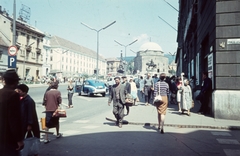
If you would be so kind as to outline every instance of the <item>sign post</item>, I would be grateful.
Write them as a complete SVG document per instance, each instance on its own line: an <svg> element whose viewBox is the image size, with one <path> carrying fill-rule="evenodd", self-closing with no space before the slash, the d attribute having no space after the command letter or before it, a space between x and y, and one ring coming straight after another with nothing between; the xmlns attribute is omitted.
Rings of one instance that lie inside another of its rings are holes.
<svg viewBox="0 0 240 156"><path fill-rule="evenodd" d="M10 46L8 49L8 68L16 68L16 63L17 61L16 56L18 51L16 46Z"/></svg>

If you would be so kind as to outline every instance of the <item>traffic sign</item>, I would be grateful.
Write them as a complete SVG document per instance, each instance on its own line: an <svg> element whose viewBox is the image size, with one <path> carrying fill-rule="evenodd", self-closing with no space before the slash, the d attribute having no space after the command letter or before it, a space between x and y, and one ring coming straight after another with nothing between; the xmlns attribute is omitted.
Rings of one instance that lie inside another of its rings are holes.
<svg viewBox="0 0 240 156"><path fill-rule="evenodd" d="M16 63L17 61L16 56L8 56L8 68L16 68Z"/></svg>
<svg viewBox="0 0 240 156"><path fill-rule="evenodd" d="M8 52L9 56L16 56L18 51L16 46L11 46L8 48Z"/></svg>

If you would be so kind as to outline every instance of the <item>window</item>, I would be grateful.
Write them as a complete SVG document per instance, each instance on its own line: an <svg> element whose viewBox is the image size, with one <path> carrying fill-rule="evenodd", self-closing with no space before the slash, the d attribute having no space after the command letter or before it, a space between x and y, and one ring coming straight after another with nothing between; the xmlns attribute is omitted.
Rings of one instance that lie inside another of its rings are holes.
<svg viewBox="0 0 240 156"><path fill-rule="evenodd" d="M50 61L53 61L53 59L51 55L50 57Z"/></svg>
<svg viewBox="0 0 240 156"><path fill-rule="evenodd" d="M2 60L2 57L3 51L0 51L0 60Z"/></svg>

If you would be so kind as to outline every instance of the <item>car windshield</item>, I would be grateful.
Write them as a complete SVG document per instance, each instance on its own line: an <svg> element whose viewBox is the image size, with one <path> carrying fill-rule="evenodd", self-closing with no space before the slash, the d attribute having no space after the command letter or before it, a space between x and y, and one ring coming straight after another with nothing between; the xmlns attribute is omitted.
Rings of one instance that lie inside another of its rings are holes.
<svg viewBox="0 0 240 156"><path fill-rule="evenodd" d="M93 80L88 82L90 83L88 84L95 86L105 86L103 82L97 80Z"/></svg>

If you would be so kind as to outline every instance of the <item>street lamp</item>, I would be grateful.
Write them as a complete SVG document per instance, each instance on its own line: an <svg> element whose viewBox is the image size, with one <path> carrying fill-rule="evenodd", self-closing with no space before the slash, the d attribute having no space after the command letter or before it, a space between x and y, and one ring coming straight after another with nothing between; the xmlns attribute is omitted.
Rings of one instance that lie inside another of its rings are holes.
<svg viewBox="0 0 240 156"><path fill-rule="evenodd" d="M26 45L24 53L24 57L23 70L23 78L24 80L25 68L26 56L26 52L27 48L28 48L36 42L32 42L31 44L27 45Z"/></svg>
<svg viewBox="0 0 240 156"><path fill-rule="evenodd" d="M126 45L124 45L115 40L113 40L121 46L125 47L125 62L126 60L126 48L134 43L138 41L138 39L137 39L132 42Z"/></svg>
<svg viewBox="0 0 240 156"><path fill-rule="evenodd" d="M98 30L95 29L89 26L88 25L81 22L81 24L90 29L97 32L97 62L96 71L97 69L96 74L96 79L98 79L99 70L98 69L99 55L99 33L100 31L105 29L109 27L115 23L117 22L115 21L102 28Z"/></svg>

